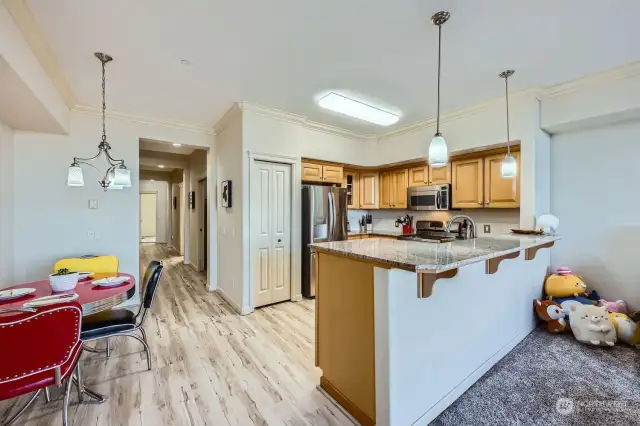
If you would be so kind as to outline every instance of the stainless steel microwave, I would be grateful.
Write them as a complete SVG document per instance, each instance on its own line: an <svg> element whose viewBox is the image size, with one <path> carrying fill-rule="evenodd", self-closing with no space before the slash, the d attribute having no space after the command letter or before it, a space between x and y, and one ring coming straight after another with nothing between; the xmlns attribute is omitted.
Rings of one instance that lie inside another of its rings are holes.
<svg viewBox="0 0 640 426"><path fill-rule="evenodd" d="M449 210L451 205L451 185L445 185L423 186L408 188L408 208L411 210L425 210L429 211L442 210Z"/></svg>

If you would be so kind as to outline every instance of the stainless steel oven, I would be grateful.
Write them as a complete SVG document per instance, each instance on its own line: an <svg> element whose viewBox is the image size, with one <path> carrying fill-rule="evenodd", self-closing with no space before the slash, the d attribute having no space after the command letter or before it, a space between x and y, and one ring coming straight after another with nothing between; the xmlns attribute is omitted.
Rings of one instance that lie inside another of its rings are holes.
<svg viewBox="0 0 640 426"><path fill-rule="evenodd" d="M426 210L430 211L437 210L449 210L451 206L451 185L445 185L423 186L408 188L408 208L411 210Z"/></svg>

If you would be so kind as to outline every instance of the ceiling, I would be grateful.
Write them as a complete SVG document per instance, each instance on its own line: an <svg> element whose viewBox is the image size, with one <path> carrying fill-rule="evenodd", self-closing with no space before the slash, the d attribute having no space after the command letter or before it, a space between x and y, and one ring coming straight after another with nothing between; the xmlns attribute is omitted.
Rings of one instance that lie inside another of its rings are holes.
<svg viewBox="0 0 640 426"><path fill-rule="evenodd" d="M190 155L196 148L185 145L179 147L175 147L172 143L168 142L159 141L150 139L140 138L139 143L139 149L141 150L162 152L176 154L186 155Z"/></svg>
<svg viewBox="0 0 640 426"><path fill-rule="evenodd" d="M399 109L403 116L395 127L436 115L436 79L437 29L428 20L433 13L446 8L453 16L443 28L442 111L459 108L503 95L504 86L497 73L509 67L517 70L509 85L513 91L558 83L625 64L640 59L640 44L631 42L640 38L640 2L634 0L596 1L572 0L542 0L525 2L509 0L470 1L466 0L278 0L274 1L234 0L183 1L171 0L27 0L80 104L97 105L100 101L100 65L92 52L105 51L116 58L108 67L108 107L123 111L211 126L237 101L245 101L302 115L316 121L371 135L392 130L341 116L318 108L313 98L329 90L346 90L361 95L364 100L378 100L379 106ZM191 67L181 64L182 58L191 61Z"/></svg>

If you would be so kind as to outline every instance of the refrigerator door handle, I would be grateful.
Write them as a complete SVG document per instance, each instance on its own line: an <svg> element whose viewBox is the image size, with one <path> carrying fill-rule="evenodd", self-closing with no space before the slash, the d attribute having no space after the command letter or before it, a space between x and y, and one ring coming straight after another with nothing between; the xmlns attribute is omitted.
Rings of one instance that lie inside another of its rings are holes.
<svg viewBox="0 0 640 426"><path fill-rule="evenodd" d="M328 205L329 209L328 228L328 241L335 241L335 204L332 191L328 192Z"/></svg>

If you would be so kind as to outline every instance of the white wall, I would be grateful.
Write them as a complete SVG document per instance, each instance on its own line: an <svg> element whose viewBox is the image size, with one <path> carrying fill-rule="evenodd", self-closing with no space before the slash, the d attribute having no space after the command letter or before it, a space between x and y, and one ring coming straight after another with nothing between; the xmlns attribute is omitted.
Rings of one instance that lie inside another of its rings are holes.
<svg viewBox="0 0 640 426"><path fill-rule="evenodd" d="M93 168L84 167L85 186L77 188L66 187L67 169L74 156L92 156L96 153L100 132L100 116L73 112L71 118L70 135L55 135L25 132L14 132L14 194L13 201L14 223L14 282L22 282L44 278L58 258L89 253L106 253L115 255L120 259L120 271L129 272L139 279L139 222L138 141L140 137L207 147L212 143L212 135L170 127L116 119L107 119L108 138L112 146L113 155L124 160L132 172L132 188L116 191L103 192L97 182L102 177ZM88 201L91 197L98 200L99 208L95 210L88 209ZM87 233L90 229L96 233L96 238L88 238Z"/></svg>
<svg viewBox="0 0 640 426"><path fill-rule="evenodd" d="M170 189L169 174L165 173L161 176L154 176L153 179L143 174L140 180L140 193L145 192L157 192L157 198L156 243L170 243L171 229L171 214Z"/></svg>
<svg viewBox="0 0 640 426"><path fill-rule="evenodd" d="M564 237L551 251L553 268L566 265L576 273L582 275L590 289L596 289L601 296L607 299L624 299L635 309L640 309L640 293L639 288L640 266L637 254L640 237L640 199L637 195L637 187L640 182L640 171L637 161L640 156L640 122L626 123L555 135L552 139L551 210L560 220L559 233Z"/></svg>
<svg viewBox="0 0 640 426"><path fill-rule="evenodd" d="M0 289L15 284L13 277L13 244L14 240L13 229L14 225L13 200L13 187L14 183L13 176L14 171L13 160L13 133L10 128L0 122Z"/></svg>
<svg viewBox="0 0 640 426"><path fill-rule="evenodd" d="M223 295L239 312L248 308L249 298L249 291L244 291L244 280L249 270L244 268L243 258L244 254L243 247L245 236L245 228L243 224L243 120L242 115L239 113L229 121L226 126L216 137L217 165L217 188L221 182L227 180L232 181L232 207L222 209L219 191L217 191L217 198L215 204L217 212L218 259L218 289ZM248 232L246 236L247 242L246 247L248 251Z"/></svg>

